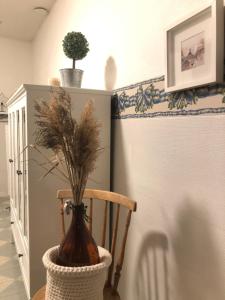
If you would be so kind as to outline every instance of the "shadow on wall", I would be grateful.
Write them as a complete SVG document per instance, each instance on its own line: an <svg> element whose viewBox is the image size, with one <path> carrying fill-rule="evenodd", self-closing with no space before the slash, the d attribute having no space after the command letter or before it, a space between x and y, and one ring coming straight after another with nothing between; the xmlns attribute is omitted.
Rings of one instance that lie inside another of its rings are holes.
<svg viewBox="0 0 225 300"><path fill-rule="evenodd" d="M117 75L117 69L115 61L113 57L111 56L107 59L105 67L105 86L106 90L111 91L114 89L116 81Z"/></svg>
<svg viewBox="0 0 225 300"><path fill-rule="evenodd" d="M224 257L218 258L221 253L216 245L215 238L215 233L220 231L220 229L214 227L208 222L209 218L205 213L203 217L202 209L193 204L189 199L185 199L185 205L179 213L177 221L177 230L172 239L172 245L174 249L176 264L176 283L175 281L176 290L179 294L177 299L184 300L224 300L225 291L224 278ZM224 232L221 232L221 236L223 236ZM222 248L224 245L220 245Z"/></svg>
<svg viewBox="0 0 225 300"><path fill-rule="evenodd" d="M121 120L112 120L111 127L111 146L112 144L111 151L111 187L112 191L116 192L121 193L129 197L129 181L128 164L129 164L127 155L126 153L127 151L125 143L125 135L122 124Z"/></svg>
<svg viewBox="0 0 225 300"><path fill-rule="evenodd" d="M123 123L121 120L112 120L111 127L112 125L111 132L111 169L110 167L111 175L111 190L115 192L123 194L129 197L131 188L130 183L129 166L129 162L127 152L127 148L126 137L124 132ZM132 231L130 227L128 234L128 239L126 247L125 256L125 260L121 274L119 285L119 291L122 300L127 298L127 294L130 288L128 280L126 274L129 263L129 258L131 254L132 250L129 246L129 240L132 240ZM121 206L120 217L120 228L124 228L126 220L125 210ZM117 248L119 249L121 246L123 232L119 231L118 234ZM136 213L132 214L131 227L134 221L133 218L135 217ZM116 211L114 208L114 220L115 222ZM111 221L111 230L113 226ZM118 253L116 253L116 257L118 258ZM136 201L138 199L132 199Z"/></svg>
<svg viewBox="0 0 225 300"><path fill-rule="evenodd" d="M136 295L135 299L148 300L169 300L168 275L167 257L168 247L168 240L165 234L160 232L151 232L144 237L139 253L136 268L136 279L135 277L136 288L135 289Z"/></svg>

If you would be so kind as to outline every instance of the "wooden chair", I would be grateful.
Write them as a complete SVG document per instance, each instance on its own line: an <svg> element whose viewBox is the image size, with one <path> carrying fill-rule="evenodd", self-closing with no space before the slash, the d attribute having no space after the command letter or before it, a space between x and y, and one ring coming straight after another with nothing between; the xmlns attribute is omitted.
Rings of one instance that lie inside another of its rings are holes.
<svg viewBox="0 0 225 300"><path fill-rule="evenodd" d="M90 215L89 229L92 233L92 219L94 207L94 200L99 200L104 202L104 212L100 246L107 248L106 245L106 241L108 221L108 211L109 203L112 203L116 205L115 216L114 220L115 220L112 232L112 239L109 243L111 246L109 250L112 256L112 263L108 271L107 279L104 290L104 300L119 300L120 298L117 290L123 264L125 252L126 243L132 212L136 211L136 202L123 195L117 193L99 190L90 189L86 189L84 193L84 199L89 199L89 217ZM57 190L57 197L60 201L60 210L62 226L62 233L64 237L66 231L65 227L64 210L64 201L73 198L71 190ZM119 221L120 217L121 207L123 207L127 210L127 214L126 219L125 228L119 230ZM45 287L42 287L35 295L32 300L44 300L45 294ZM122 241L120 247L118 249L118 231L123 232ZM115 255L117 251L118 255L119 253L117 261ZM116 266L114 269L115 263L116 261Z"/></svg>

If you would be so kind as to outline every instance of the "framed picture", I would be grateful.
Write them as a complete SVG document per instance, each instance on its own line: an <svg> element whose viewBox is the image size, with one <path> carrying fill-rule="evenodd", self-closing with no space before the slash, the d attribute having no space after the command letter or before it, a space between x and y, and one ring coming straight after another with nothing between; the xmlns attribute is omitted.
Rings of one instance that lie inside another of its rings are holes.
<svg viewBox="0 0 225 300"><path fill-rule="evenodd" d="M170 26L165 30L166 42L166 65L165 88L166 93L175 91L217 82L224 82L224 11L223 0L213 0L196 11L190 14L181 20Z"/></svg>

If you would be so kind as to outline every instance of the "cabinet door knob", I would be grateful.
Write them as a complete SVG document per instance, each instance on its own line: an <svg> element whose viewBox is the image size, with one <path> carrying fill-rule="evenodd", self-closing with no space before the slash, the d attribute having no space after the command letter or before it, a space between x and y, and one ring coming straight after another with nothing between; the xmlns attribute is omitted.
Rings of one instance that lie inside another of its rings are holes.
<svg viewBox="0 0 225 300"><path fill-rule="evenodd" d="M18 254L18 258L23 257L23 254Z"/></svg>
<svg viewBox="0 0 225 300"><path fill-rule="evenodd" d="M13 161L14 160L10 158L9 161L9 163L12 163Z"/></svg>
<svg viewBox="0 0 225 300"><path fill-rule="evenodd" d="M21 170L18 170L16 171L17 175L21 175L22 174Z"/></svg>
<svg viewBox="0 0 225 300"><path fill-rule="evenodd" d="M14 224L14 221L11 221L10 224Z"/></svg>

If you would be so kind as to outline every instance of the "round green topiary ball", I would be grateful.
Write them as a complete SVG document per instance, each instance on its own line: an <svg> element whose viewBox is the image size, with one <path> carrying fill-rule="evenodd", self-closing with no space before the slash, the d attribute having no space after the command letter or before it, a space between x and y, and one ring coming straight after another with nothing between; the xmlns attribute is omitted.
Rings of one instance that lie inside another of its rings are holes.
<svg viewBox="0 0 225 300"><path fill-rule="evenodd" d="M72 59L77 60L83 59L87 54L89 50L89 45L87 40L84 35L80 32L75 32L74 31L67 33L68 34L64 37L63 44L63 49L66 56Z"/></svg>

